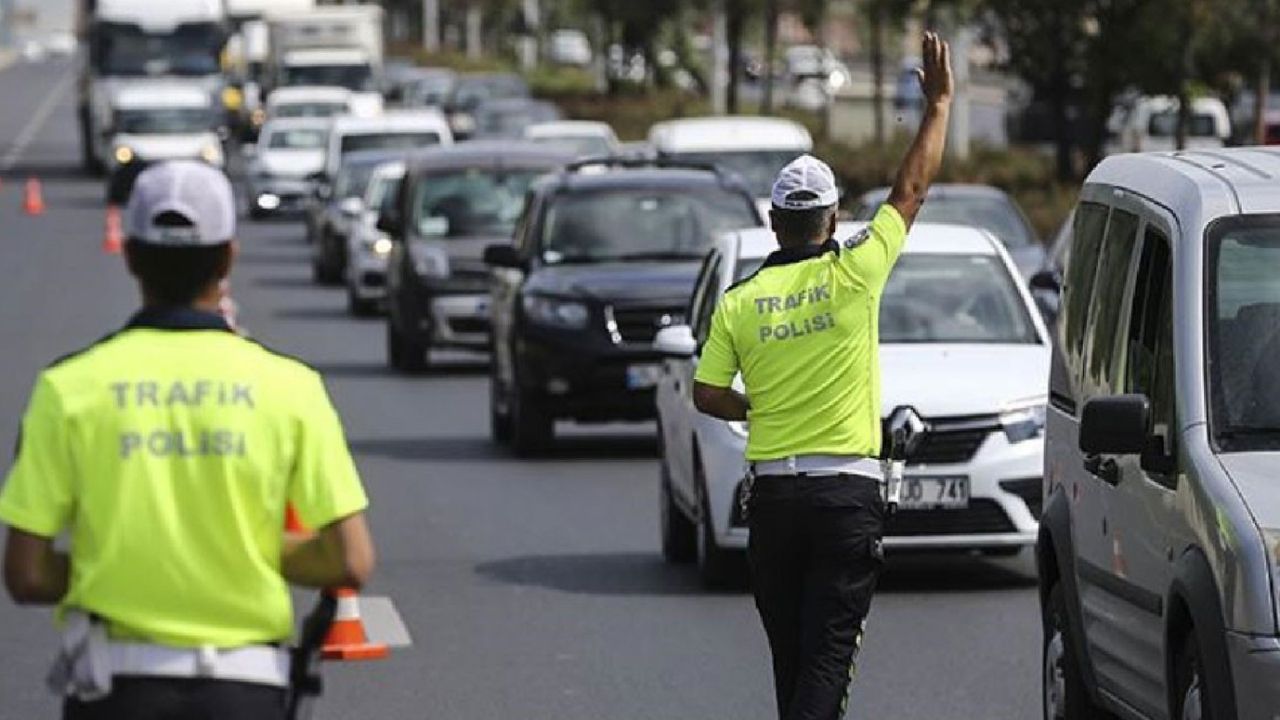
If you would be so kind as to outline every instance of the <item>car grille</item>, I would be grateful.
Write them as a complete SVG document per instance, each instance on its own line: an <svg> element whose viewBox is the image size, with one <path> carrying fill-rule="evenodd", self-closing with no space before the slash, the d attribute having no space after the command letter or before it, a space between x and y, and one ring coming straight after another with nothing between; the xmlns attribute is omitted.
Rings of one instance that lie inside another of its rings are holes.
<svg viewBox="0 0 1280 720"><path fill-rule="evenodd" d="M657 307L631 308L609 307L606 312L606 325L615 344L647 344L652 343L658 331L666 327L683 323L684 307Z"/></svg>
<svg viewBox="0 0 1280 720"><path fill-rule="evenodd" d="M479 318L457 317L459 318L450 318L448 321L451 332L462 334L473 334L488 333L490 329L490 324L487 319Z"/></svg>
<svg viewBox="0 0 1280 720"><path fill-rule="evenodd" d="M909 537L935 535L987 534L1016 532L1016 528L998 503L989 499L973 499L966 509L898 510L885 525L885 535L892 537Z"/></svg>
<svg viewBox="0 0 1280 720"><path fill-rule="evenodd" d="M1043 504L1043 479L1039 477L999 481L999 486L1004 490L1014 494L1021 498L1027 506L1032 516L1038 520L1041 516Z"/></svg>
<svg viewBox="0 0 1280 720"><path fill-rule="evenodd" d="M919 448L908 461L908 465L957 464L969 462L977 453L990 434L1000 428L998 418L994 416L972 416L968 417L927 418L930 428Z"/></svg>

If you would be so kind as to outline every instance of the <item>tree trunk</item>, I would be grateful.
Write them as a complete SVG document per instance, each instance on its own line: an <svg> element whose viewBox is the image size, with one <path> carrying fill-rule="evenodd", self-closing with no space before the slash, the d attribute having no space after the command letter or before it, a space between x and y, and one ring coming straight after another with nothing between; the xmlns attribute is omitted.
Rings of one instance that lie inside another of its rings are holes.
<svg viewBox="0 0 1280 720"><path fill-rule="evenodd" d="M1255 89L1255 111L1254 140L1256 145L1264 145L1267 141L1267 123L1266 119L1270 89L1271 62L1270 55L1263 53L1258 79Z"/></svg>
<svg viewBox="0 0 1280 720"><path fill-rule="evenodd" d="M868 8L870 15L870 55L873 79L874 136L877 144L883 145L886 140L886 131L884 123L885 111L884 105L885 101L883 89L884 81L884 54L883 49L884 15L883 0L870 0Z"/></svg>
<svg viewBox="0 0 1280 720"><path fill-rule="evenodd" d="M1186 149L1192 108L1188 84L1193 76L1195 20L1195 6L1192 1L1184 8L1182 53L1177 73L1177 96L1178 104L1175 137L1175 149L1180 150Z"/></svg>
<svg viewBox="0 0 1280 720"><path fill-rule="evenodd" d="M778 4L779 0L765 0L765 54L763 62L763 92L761 108L762 114L769 114L773 112L775 100L774 96L775 86L774 66L777 48L778 20L779 11Z"/></svg>
<svg viewBox="0 0 1280 720"><path fill-rule="evenodd" d="M728 114L736 114L739 110L739 83L741 72L743 30L745 23L743 4L742 0L731 0L728 6L728 12L726 22L728 53L728 82L726 90L726 106Z"/></svg>

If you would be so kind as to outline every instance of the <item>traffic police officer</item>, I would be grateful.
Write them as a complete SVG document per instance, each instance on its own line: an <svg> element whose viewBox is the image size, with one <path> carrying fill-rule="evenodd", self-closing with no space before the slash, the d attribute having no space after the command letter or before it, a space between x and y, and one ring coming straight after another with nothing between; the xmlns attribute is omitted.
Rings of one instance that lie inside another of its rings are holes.
<svg viewBox="0 0 1280 720"><path fill-rule="evenodd" d="M143 306L125 327L84 350L58 360L39 375L22 426L17 457L0 496L0 519L9 526L4 562L5 585L17 603L59 604L63 650L50 677L51 687L65 696L65 718L283 718L289 659L282 645L292 636L293 618L287 583L319 587L363 584L373 568L373 550L363 515L367 502L335 411L315 370L235 334L217 312L221 282L227 277L234 257L235 206L230 185L221 173L198 163L176 162L152 166L138 177L125 214L127 266L141 287ZM315 535L286 538L282 525L289 504ZM66 530L70 536L69 554L55 548L54 538Z"/></svg>
<svg viewBox="0 0 1280 720"><path fill-rule="evenodd" d="M726 420L749 421L747 456L755 478L749 508L751 570L754 596L772 650L778 712L783 720L831 720L843 716L853 667L882 559L880 543L885 507L880 488L881 419L878 356L878 312L880 295L943 155L952 86L948 46L931 32L924 37L920 78L926 101L921 127L898 173L891 195L864 231L840 243L834 239L838 193L832 171L817 159L804 155L782 170L773 189L771 220L780 245L757 273L728 290L716 310L695 378L694 401L700 411ZM747 395L730 388L740 372Z"/></svg>

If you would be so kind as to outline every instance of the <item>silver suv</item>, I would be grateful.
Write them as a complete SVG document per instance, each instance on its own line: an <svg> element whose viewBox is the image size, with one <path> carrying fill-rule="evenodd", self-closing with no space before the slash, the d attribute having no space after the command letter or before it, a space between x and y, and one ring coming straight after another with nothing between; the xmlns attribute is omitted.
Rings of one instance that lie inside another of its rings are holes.
<svg viewBox="0 0 1280 720"><path fill-rule="evenodd" d="M1280 558L1280 153L1259 149L1115 156L1102 163L1087 179L1075 216L1051 381L1045 460L1045 504L1037 547L1044 629L1044 714L1046 718L1198 718L1275 720L1280 717L1280 639L1277 624Z"/></svg>

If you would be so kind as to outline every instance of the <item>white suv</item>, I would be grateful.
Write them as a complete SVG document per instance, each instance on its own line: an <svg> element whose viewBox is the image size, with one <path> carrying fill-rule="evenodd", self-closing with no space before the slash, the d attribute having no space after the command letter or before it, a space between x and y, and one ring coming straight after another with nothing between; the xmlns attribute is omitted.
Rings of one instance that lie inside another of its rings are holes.
<svg viewBox="0 0 1280 720"><path fill-rule="evenodd" d="M903 549L960 549L1010 555L1035 542L1040 508L1045 390L1051 355L1048 335L1015 266L998 240L984 230L957 226L916 224L886 288L880 313L883 415L900 406L913 406L930 424L930 435L909 466L900 509L886 527L886 547ZM692 405L691 388L699 348L705 340L716 303L728 286L754 273L778 244L770 231L761 229L741 231L722 237L705 261L688 315L690 325L667 328L655 338L655 347L667 358L657 390L660 448L662 541L664 556L672 563L697 559L705 581L714 586L735 582L749 535L738 501L744 476L747 427L702 415ZM863 227L860 222L840 225L838 237L847 237Z"/></svg>

